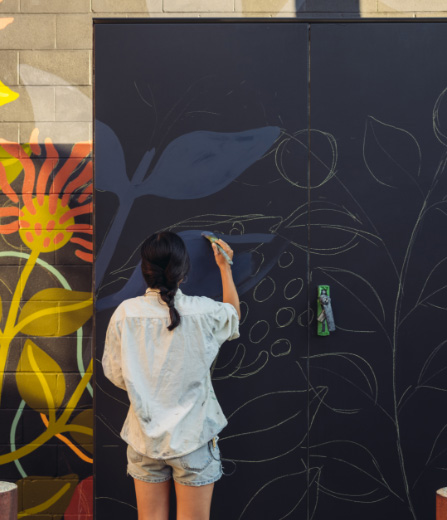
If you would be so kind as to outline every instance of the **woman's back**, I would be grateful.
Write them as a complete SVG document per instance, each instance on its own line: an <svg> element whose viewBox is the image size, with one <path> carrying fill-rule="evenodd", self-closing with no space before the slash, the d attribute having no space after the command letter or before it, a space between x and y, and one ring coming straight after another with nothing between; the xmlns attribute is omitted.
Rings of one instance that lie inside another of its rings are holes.
<svg viewBox="0 0 447 520"><path fill-rule="evenodd" d="M189 270L189 257L184 242L176 233L162 232L150 236L141 246L142 272L148 287L146 295L125 301L114 312L107 331L103 362L104 374L117 386L127 391L130 402L129 411L120 435L127 443L128 474L134 478L139 520L167 520L169 513L169 492L171 478L175 482L178 519L208 520L214 483L222 477L222 467L217 435L227 423L213 391L210 374L210 367L224 340L237 338L240 313L239 299L230 268L233 251L222 239L212 245L216 262L222 279L223 303L203 297L184 296L178 288Z"/></svg>
<svg viewBox="0 0 447 520"><path fill-rule="evenodd" d="M238 317L233 305L214 301L208 298L186 296L178 289L175 298L175 306L181 317L181 324L170 332L167 327L170 319L168 306L161 300L158 291L149 289L145 295L125 301L116 310L111 320L106 340L106 355L103 360L105 374L116 384L127 390L131 406L121 433L122 438L137 451L158 459L168 459L181 456L195 450L221 431L227 422L215 396L210 377L210 368L224 340L238 338Z"/></svg>

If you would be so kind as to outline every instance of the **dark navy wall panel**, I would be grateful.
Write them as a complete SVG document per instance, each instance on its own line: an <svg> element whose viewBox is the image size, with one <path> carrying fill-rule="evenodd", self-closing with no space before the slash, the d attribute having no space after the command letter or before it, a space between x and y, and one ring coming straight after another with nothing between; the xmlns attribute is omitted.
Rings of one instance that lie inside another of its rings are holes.
<svg viewBox="0 0 447 520"><path fill-rule="evenodd" d="M308 104L307 100L308 32L307 24L240 23L151 23L147 24L102 24L95 26L95 94L97 285L97 360L102 356L105 328L113 310L122 299L144 292L138 265L138 249L145 236L167 228L182 234L192 257L193 269L182 289L187 293L220 297L220 280L210 249L200 232L207 229L221 235L235 250L234 276L241 294L243 318L240 339L223 345L213 368L213 385L229 423L219 437L225 475L215 486L212 519L274 518L278 511L306 516L308 475L306 462L308 389L305 357L307 353L307 230ZM137 518L131 479L126 477L125 448L118 435L127 410L125 394L105 380L98 361L96 403L96 490L98 519ZM319 400L311 396L311 407L319 408Z"/></svg>
<svg viewBox="0 0 447 520"><path fill-rule="evenodd" d="M144 290L138 266L138 247L148 234L167 228L182 234L194 264L183 291L220 298L219 279L207 244L199 233L210 229L229 241L236 252L234 271L242 302L241 339L223 346L212 370L214 389L230 422L219 438L225 475L216 485L212 509L212 520L235 519L376 519L423 520L434 517L434 490L446 485L446 353L445 312L447 183L445 169L447 137L447 105L444 100L447 78L444 56L447 36L446 24L433 22L403 23L205 22L151 22L139 24L102 23L95 26L95 72L97 359L101 359L107 322L117 303ZM118 435L127 410L126 395L105 380L98 361L96 399L96 518L137 518L132 481L125 474L125 447ZM329 283L337 330L328 337L316 336L316 285Z"/></svg>
<svg viewBox="0 0 447 520"><path fill-rule="evenodd" d="M338 331L325 338L316 337L313 327L310 350L310 386L326 389L324 404L310 432L310 465L321 468L319 502L315 519L322 519L337 512L336 518L353 519L397 518L401 520L434 518L434 490L445 484L446 378L445 288L447 257L446 183L445 160L445 104L440 97L447 85L447 70L443 51L447 44L446 25L431 23L314 24L311 28L311 128L334 136L335 175L317 189L311 190L311 294L316 294L316 284L330 284ZM311 179L330 170L318 160L318 149L312 146Z"/></svg>

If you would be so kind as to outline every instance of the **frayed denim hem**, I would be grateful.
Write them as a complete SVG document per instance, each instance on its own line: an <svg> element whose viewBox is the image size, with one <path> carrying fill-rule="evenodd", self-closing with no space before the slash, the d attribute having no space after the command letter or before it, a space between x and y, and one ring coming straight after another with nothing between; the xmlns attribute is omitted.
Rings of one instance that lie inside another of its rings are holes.
<svg viewBox="0 0 447 520"><path fill-rule="evenodd" d="M173 478L174 481L182 485L189 486L197 487L207 485L213 483L217 481L223 476L223 472L221 471L219 475L216 477L212 479L210 479L206 481L194 482L183 482L175 478Z"/></svg>
<svg viewBox="0 0 447 520"><path fill-rule="evenodd" d="M157 479L145 478L140 476L136 476L131 473L132 472L127 471L127 475L130 476L135 479L141 481L148 483L152 483L156 484L157 483L162 483L171 480L171 477L162 479Z"/></svg>

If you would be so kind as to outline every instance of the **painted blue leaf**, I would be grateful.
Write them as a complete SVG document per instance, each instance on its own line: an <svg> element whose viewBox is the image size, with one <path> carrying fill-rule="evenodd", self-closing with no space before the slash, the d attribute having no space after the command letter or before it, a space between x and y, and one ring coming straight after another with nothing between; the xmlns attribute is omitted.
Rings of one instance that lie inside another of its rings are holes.
<svg viewBox="0 0 447 520"><path fill-rule="evenodd" d="M265 127L236 133L222 133L207 131L196 131L181 136L170 143L163 152L153 171L141 187L144 193L150 193L155 195L172 199L194 199L207 196L221 190L229 184L251 165L263 156L280 134L280 129L276 127Z"/></svg>
<svg viewBox="0 0 447 520"><path fill-rule="evenodd" d="M202 230L189 230L179 233L187 247L191 262L191 269L186 281L182 286L182 291L189 295L201 295L216 298L221 296L222 292L221 280L211 247L208 241L201 236ZM254 264L253 253L245 251L240 253L236 253L233 260L233 278L240 294L247 291L252 287L265 275L263 268L254 275L257 269ZM240 235L225 235L216 233L217 237L221 238L230 244L250 244L257 245L270 242L279 238L272 234L257 233ZM276 258L271 263L270 269L275 262ZM278 255L282 252L278 246Z"/></svg>
<svg viewBox="0 0 447 520"><path fill-rule="evenodd" d="M216 265L211 247L208 241L201 236L202 230L190 230L179 233L186 245L191 261L191 269L186 281L181 286L182 291L189 295L200 295L215 298L221 296L222 290L220 275ZM288 242L272 234L264 233L253 233L242 235L216 235L230 244L250 244L257 245L265 243L273 244L276 240L278 246L274 248L276 252L274 256L263 263L261 269L254 265L253 253L246 251L234 255L233 275L234 280L240 294L244 293L256 285L276 263L277 258L286 246ZM147 287L141 273L141 264L139 263L126 283L120 290L113 294L97 300L96 310L99 311L114 307L120 304L123 300L142 295Z"/></svg>
<svg viewBox="0 0 447 520"><path fill-rule="evenodd" d="M96 262L96 283L99 288L105 275L111 258L112 258L133 203L139 197L150 194L173 199L193 199L203 197L217 192L229 184L247 168L259 159L271 146L279 135L280 131L279 127L267 127L236 133L222 133L203 131L197 131L182 136L171 142L163 152L157 164L147 179L143 180L155 154L154 150L147 151L143 156L130 182L127 174L124 153L118 138L112 129L100 121L96 121L95 135L96 139L96 189L114 192L119 198L119 205L111 226L97 255Z"/></svg>
<svg viewBox="0 0 447 520"><path fill-rule="evenodd" d="M101 121L95 120L95 185L97 190L106 190L118 194L130 185L128 177L126 173L126 167L124 153L120 141L112 129Z"/></svg>

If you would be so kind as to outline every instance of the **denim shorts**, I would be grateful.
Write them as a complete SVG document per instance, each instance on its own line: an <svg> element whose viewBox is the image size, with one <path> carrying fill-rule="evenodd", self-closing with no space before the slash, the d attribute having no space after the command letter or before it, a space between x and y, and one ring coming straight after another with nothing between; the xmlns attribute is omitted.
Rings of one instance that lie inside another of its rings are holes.
<svg viewBox="0 0 447 520"><path fill-rule="evenodd" d="M217 435L215 438L203 446L192 452L181 457L165 460L159 460L148 457L137 452L128 444L127 455L128 460L127 473L135 479L151 483L159 483L167 481L172 478L180 484L191 486L203 486L214 482L220 479L222 475L222 466L220 458L220 452L217 442Z"/></svg>

